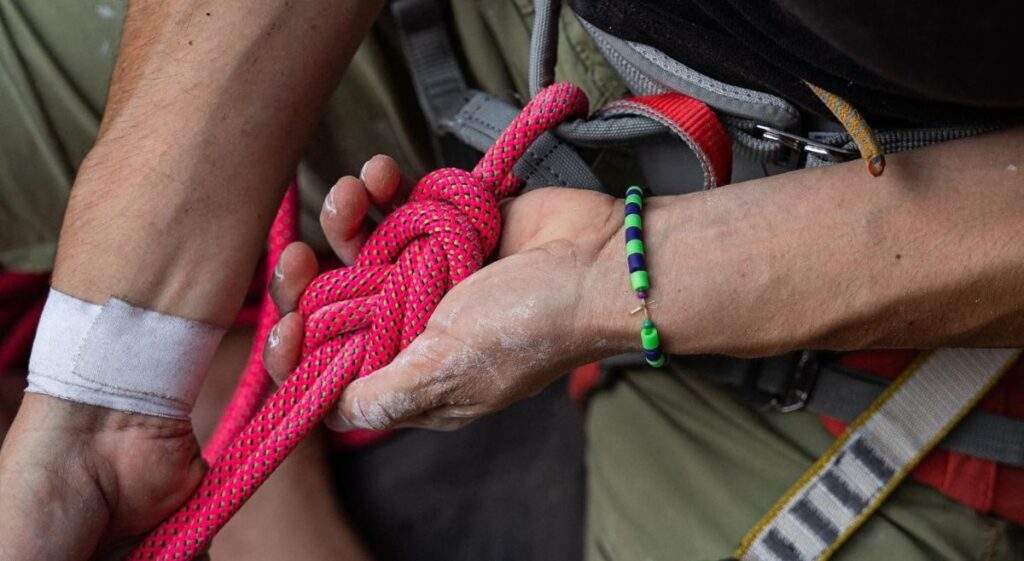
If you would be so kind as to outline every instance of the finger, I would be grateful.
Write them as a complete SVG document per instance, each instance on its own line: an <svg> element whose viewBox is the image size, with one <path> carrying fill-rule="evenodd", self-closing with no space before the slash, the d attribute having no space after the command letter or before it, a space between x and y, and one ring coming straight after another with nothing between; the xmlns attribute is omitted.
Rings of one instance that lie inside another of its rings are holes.
<svg viewBox="0 0 1024 561"><path fill-rule="evenodd" d="M270 287L270 294L280 314L286 314L296 309L301 294L318 272L318 263L314 252L307 244L300 242L292 242L282 253L274 270L273 276Z"/></svg>
<svg viewBox="0 0 1024 561"><path fill-rule="evenodd" d="M346 175L337 181L326 197L320 216L320 222L328 242L340 259L346 264L353 263L365 239L365 234L362 229L371 201L366 187L362 180Z"/></svg>
<svg viewBox="0 0 1024 561"><path fill-rule="evenodd" d="M265 368L275 382L281 384L287 376L299 364L303 333L303 322L301 316L296 312L291 312L284 316L271 330L264 348L263 357Z"/></svg>
<svg viewBox="0 0 1024 561"><path fill-rule="evenodd" d="M360 172L360 178L366 186L373 204L383 209L391 209L407 194L410 183L402 174L398 163L390 156L378 154L367 161Z"/></svg>
<svg viewBox="0 0 1024 561"><path fill-rule="evenodd" d="M352 382L342 395L338 405L326 420L329 428L341 431L356 428L379 430L391 429L443 404L447 396L446 384L451 379L438 369L437 362L430 358L429 340L421 337L404 350L387 366L368 376Z"/></svg>
<svg viewBox="0 0 1024 561"><path fill-rule="evenodd" d="M486 413L467 408L447 407L442 407L425 413L401 423L397 428L416 428L437 431L450 432L463 428Z"/></svg>

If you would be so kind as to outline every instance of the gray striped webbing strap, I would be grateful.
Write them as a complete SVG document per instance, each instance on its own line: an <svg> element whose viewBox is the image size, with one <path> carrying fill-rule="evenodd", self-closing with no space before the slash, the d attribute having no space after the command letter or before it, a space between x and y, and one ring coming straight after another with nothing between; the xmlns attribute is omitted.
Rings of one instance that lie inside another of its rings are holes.
<svg viewBox="0 0 1024 561"><path fill-rule="evenodd" d="M744 538L734 556L741 561L815 561L828 559L869 517L919 462L975 405L1021 355L1020 349L939 349L924 356L907 369L847 430L833 445L772 508Z"/></svg>

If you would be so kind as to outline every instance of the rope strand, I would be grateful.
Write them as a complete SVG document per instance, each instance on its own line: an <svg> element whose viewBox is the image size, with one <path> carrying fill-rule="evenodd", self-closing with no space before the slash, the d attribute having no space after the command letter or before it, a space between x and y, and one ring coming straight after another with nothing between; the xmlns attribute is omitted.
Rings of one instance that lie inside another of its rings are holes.
<svg viewBox="0 0 1024 561"><path fill-rule="evenodd" d="M255 347L239 395L234 398L208 452L213 464L188 502L150 534L130 555L128 560L191 560L208 548L213 537L295 447L325 417L352 379L370 374L388 363L425 328L428 318L447 291L481 267L485 258L495 249L502 228L498 202L516 192L521 181L512 174L512 167L537 137L570 117L584 117L588 109L584 93L571 84L555 84L541 91L512 122L471 172L447 167L428 174L417 185L407 203L386 217L363 247L354 266L329 271L316 278L301 297L299 309L305 321L303 360L275 393L252 415L268 382ZM276 310L264 303L256 344L261 347L264 329L276 322ZM289 220L295 228L292 210L284 211L295 197L287 195L274 230ZM272 251L283 250L285 241L271 237Z"/></svg>

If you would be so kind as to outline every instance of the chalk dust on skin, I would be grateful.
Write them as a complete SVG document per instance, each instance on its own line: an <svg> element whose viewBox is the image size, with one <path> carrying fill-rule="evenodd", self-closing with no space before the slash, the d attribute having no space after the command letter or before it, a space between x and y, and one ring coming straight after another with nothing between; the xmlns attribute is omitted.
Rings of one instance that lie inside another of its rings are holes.
<svg viewBox="0 0 1024 561"><path fill-rule="evenodd" d="M389 392L384 394L378 399L364 405L358 398L354 403L354 418L350 420L356 427L379 430L388 427L393 420L406 418L415 410L416 404L411 395L405 392Z"/></svg>
<svg viewBox="0 0 1024 561"><path fill-rule="evenodd" d="M446 314L440 315L436 315L430 319L437 322L441 326L447 329L453 327L457 318L461 314L463 306L448 306L449 308ZM477 271L457 284L457 289L461 291L465 291L472 285L477 283L480 277L480 271Z"/></svg>
<svg viewBox="0 0 1024 561"><path fill-rule="evenodd" d="M400 375L415 376L425 374L441 380L482 371L486 371L495 374L494 366L488 362L483 354L461 343L457 349L447 354L434 373L419 373L424 355L432 352L421 350L443 345L441 339L433 335L424 334L394 359L387 369ZM355 418L350 420L356 427L378 429L386 427L395 419L405 419L417 413L422 406L414 397L409 386L405 386L401 389L382 393L379 398L369 403L365 403L357 399L353 405ZM362 383L358 381L352 384Z"/></svg>
<svg viewBox="0 0 1024 561"><path fill-rule="evenodd" d="M565 278L536 279L537 271L530 271L529 282L520 285L514 275L506 279L505 286L519 287L509 295L507 287L497 300L484 307L479 306L480 300L461 299L430 319L441 330L453 330L462 321L473 321L472 328L462 335L471 338L467 344L454 337L441 339L428 333L422 335L407 349L397 356L388 369L415 375L424 357L443 355L435 372L422 373L438 381L449 379L459 387L481 381L480 374L488 374L492 379L545 367L552 363L559 343L556 329L546 324L542 329L538 323L551 323L543 317L559 313L566 303L558 286L564 284ZM388 425L393 419L410 417L420 405L411 395L408 387L403 391L385 393L373 403L355 403L356 415L363 417L352 421L359 426L380 427ZM479 272L462 281L457 290L465 290L481 279ZM546 291L527 291L525 284L548 287ZM579 344L608 346L607 340ZM442 353L430 352L430 348L438 349Z"/></svg>
<svg viewBox="0 0 1024 561"><path fill-rule="evenodd" d="M496 333L499 348L494 350L498 356L492 357L492 361L503 362L515 362L522 368L530 369L546 364L551 358L555 345L549 333L539 333L536 328L537 316L543 309L542 304L537 297L524 297L514 305L497 308L489 315L480 319L479 323L485 332Z"/></svg>

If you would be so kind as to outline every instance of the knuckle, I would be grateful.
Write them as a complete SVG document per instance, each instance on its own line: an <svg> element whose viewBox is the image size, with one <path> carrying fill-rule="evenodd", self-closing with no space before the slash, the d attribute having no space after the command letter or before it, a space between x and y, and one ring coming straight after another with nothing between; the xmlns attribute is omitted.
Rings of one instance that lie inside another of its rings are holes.
<svg viewBox="0 0 1024 561"><path fill-rule="evenodd" d="M421 408L411 394L399 391L382 394L369 401L357 398L353 399L343 413L344 417L355 427L376 430L384 430L392 428L401 421L413 416Z"/></svg>

